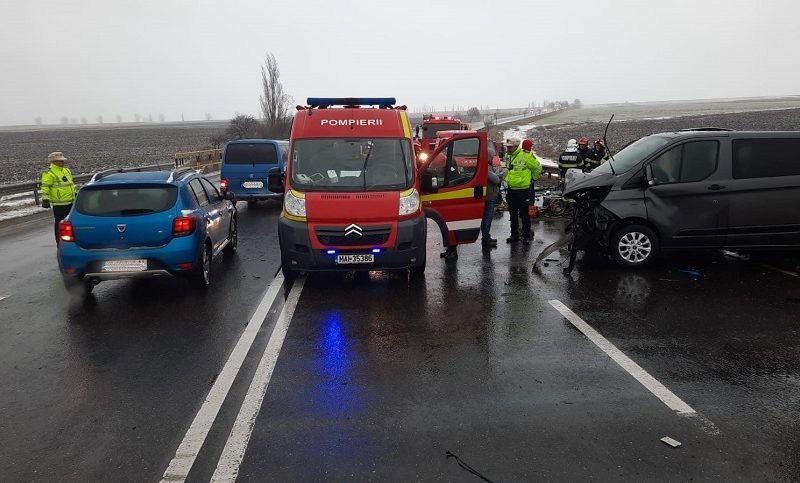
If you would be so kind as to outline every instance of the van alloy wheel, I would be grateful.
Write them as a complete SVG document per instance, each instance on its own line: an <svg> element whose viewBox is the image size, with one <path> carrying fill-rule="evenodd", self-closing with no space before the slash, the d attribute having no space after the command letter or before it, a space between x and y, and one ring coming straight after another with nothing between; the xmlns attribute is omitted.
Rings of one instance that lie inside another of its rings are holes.
<svg viewBox="0 0 800 483"><path fill-rule="evenodd" d="M636 231L632 231L623 235L620 239L618 243L617 249L621 258L632 264L641 264L650 257L653 247L651 240L646 234Z"/></svg>

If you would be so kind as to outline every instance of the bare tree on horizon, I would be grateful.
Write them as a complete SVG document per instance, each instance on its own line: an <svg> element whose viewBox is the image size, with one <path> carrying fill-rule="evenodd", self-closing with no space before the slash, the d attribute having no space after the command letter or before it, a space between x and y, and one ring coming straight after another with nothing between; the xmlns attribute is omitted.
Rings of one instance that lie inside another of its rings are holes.
<svg viewBox="0 0 800 483"><path fill-rule="evenodd" d="M290 110L293 98L286 93L280 80L280 70L274 54L267 52L264 63L261 67L262 87L262 94L260 98L260 104L265 127L265 134L269 137L282 137L288 129L290 124Z"/></svg>

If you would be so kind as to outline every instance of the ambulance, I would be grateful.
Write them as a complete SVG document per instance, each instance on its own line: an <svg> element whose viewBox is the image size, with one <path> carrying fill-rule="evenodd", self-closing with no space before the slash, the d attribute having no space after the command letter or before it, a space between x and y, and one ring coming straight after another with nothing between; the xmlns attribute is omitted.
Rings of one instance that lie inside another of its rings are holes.
<svg viewBox="0 0 800 483"><path fill-rule="evenodd" d="M486 133L473 131L454 135L439 145L428 161L418 166L414 158L412 134L405 106L396 106L395 98L308 98L306 106L298 106L292 125L287 166L284 172L279 169L271 170L268 178L270 190L284 193L283 210L279 220L279 237L283 275L288 280L294 279L299 272L340 271L405 270L414 278L422 276L426 266L427 219L432 220L441 232L446 247L475 242L479 236L488 179L488 149Z"/></svg>

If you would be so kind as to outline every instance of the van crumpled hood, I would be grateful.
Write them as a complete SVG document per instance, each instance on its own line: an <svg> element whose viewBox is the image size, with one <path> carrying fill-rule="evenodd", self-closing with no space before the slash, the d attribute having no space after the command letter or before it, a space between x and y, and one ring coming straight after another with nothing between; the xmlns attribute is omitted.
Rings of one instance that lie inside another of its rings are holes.
<svg viewBox="0 0 800 483"><path fill-rule="evenodd" d="M613 186L617 180L617 176L610 174L604 174L606 173L598 174L588 173L585 178L580 179L567 184L564 194L565 197L569 197L569 195L583 189L588 188Z"/></svg>
<svg viewBox="0 0 800 483"><path fill-rule="evenodd" d="M319 222L338 223L349 223L357 221L364 222L391 222L397 220L399 213L399 192L364 192L350 193L328 192L305 192L307 220L313 223Z"/></svg>

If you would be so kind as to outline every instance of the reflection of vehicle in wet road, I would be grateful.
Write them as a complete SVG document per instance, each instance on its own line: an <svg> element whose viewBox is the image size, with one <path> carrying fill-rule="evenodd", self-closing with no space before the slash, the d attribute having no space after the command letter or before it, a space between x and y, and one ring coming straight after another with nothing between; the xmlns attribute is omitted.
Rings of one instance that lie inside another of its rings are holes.
<svg viewBox="0 0 800 483"><path fill-rule="evenodd" d="M100 284L84 302L74 306L59 281L48 220L0 231L5 261L0 276L15 283L0 287L0 318L5 334L0 343L0 462L6 481L62 479L157 480L170 468L196 482L236 475L241 481L271 479L281 481L359 479L394 480L463 480L471 476L445 455L450 450L492 481L612 479L616 480L701 479L710 474L729 480L795 480L800 473L797 431L800 363L794 335L800 290L795 255L738 257L714 251L668 254L648 268L630 272L599 257L586 257L572 277L562 277L560 267L569 259L567 250L553 252L548 266L531 273L529 260L564 231L562 221L536 222L537 243L489 252L476 245L464 245L457 264L431 259L424 277L415 282L387 272L312 274L284 287L276 247L278 206L239 204L239 250L215 276L215 289L200 297L185 285L163 280L125 280ZM683 444L676 450L660 442L667 435ZM427 250L439 250L440 237L431 236ZM508 230L507 218L499 218L497 230Z"/></svg>
<svg viewBox="0 0 800 483"><path fill-rule="evenodd" d="M800 210L795 209L800 203L800 132L739 132L710 128L693 130L648 136L631 144L584 178L568 184L565 196L575 200L577 209L572 229L574 233L573 256L579 250L602 248L620 265L636 267L651 263L661 249L731 248L744 250L800 248Z"/></svg>

